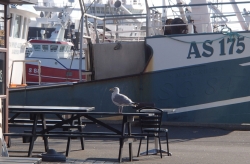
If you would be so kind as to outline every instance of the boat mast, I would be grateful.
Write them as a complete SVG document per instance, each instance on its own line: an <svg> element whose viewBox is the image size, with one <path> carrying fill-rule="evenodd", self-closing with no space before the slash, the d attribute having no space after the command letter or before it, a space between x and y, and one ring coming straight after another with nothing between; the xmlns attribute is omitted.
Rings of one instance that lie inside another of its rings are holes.
<svg viewBox="0 0 250 164"><path fill-rule="evenodd" d="M167 18L167 13L166 8L162 8L162 16L164 19L165 21ZM165 6L166 6L166 0L162 0L162 5Z"/></svg>
<svg viewBox="0 0 250 164"><path fill-rule="evenodd" d="M148 4L148 2L149 1L145 0L146 14L147 12L146 21L146 37L149 36L149 22L150 16L150 12Z"/></svg>
<svg viewBox="0 0 250 164"><path fill-rule="evenodd" d="M183 8L184 7L178 7L178 9L179 9L182 20L186 23L188 23L188 21L186 17L185 12ZM181 0L176 0L177 4L186 4L185 1Z"/></svg>
<svg viewBox="0 0 250 164"><path fill-rule="evenodd" d="M83 37L84 31L83 32L84 28L84 12L85 14L84 0L79 0L79 2L81 9L82 13L81 20L81 26L80 41L80 52L79 57L80 55L79 60L79 80L81 83L82 79L82 65L83 49L83 44L82 46L83 41Z"/></svg>
<svg viewBox="0 0 250 164"><path fill-rule="evenodd" d="M232 6L240 23L242 29L244 30L248 30L248 27L245 21L242 16L240 11L237 5L236 3L235 5L235 0L230 0L231 3L232 1Z"/></svg>
<svg viewBox="0 0 250 164"><path fill-rule="evenodd" d="M79 80L81 83L82 79L82 65L83 49L83 43L84 27L84 17L85 19L84 15L86 11L85 4L84 5L84 0L79 0L79 2L81 9L82 13L81 22L81 26L80 41L80 51L79 58L80 56L79 61ZM87 56L85 53L85 63L87 63ZM86 24L86 29L89 37L89 32L87 28L87 21Z"/></svg>

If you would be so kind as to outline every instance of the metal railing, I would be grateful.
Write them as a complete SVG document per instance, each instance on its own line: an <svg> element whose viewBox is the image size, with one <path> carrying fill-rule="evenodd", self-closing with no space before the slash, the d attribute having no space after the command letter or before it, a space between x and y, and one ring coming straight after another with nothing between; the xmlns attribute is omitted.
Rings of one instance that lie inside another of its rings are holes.
<svg viewBox="0 0 250 164"><path fill-rule="evenodd" d="M97 34L95 39L93 40L101 41L102 43L106 41L106 40L111 41L111 40L115 42L116 41L118 41L118 40L118 37L120 40L119 41L123 41L122 40L119 36L119 33L139 33L138 35L131 40L130 38L130 40L131 42L134 38L134 41L140 41L141 39L142 38L146 36L142 33L146 33L146 30L140 30L140 28L139 28L135 30L128 30L118 31L120 30L112 31L106 31L106 21L115 20L134 19L146 18L144 13L143 16L138 16L130 15L132 16L127 15L123 16L119 15L115 15L104 17L99 17L95 16L85 13L84 16L85 19L92 18L94 19L94 22L93 27L95 31L99 31L97 30L97 20L104 22L102 23L104 24L99 24L98 26L102 26L103 28L103 30L101 34L103 36L100 40L98 34ZM132 24L136 24L140 23L139 27L141 27L143 22L135 22L131 23L123 22L124 25L125 24L131 24L132 27L134 25ZM106 38L109 37L107 34L108 33L109 35L113 35L116 37L112 38ZM117 27L122 24L122 23L116 23L111 25L116 25ZM88 36L83 36L83 38L86 38L90 36ZM130 36L126 36L128 37L123 37L126 39ZM135 15L139 15L141 14L137 14ZM86 23L86 20L85 21Z"/></svg>
<svg viewBox="0 0 250 164"><path fill-rule="evenodd" d="M38 6L53 7L63 7L67 6L71 7L73 5L70 3L61 3L47 2L39 2L35 5Z"/></svg>
<svg viewBox="0 0 250 164"><path fill-rule="evenodd" d="M223 12L219 13L212 10L210 12L200 13L196 12L192 13L192 12L187 14L180 11L179 10L180 14L176 15L172 14L165 17L165 22L167 17L167 19L181 18L184 17L191 16L191 18L196 18L202 16L209 20L204 21L200 21L198 18L196 23L196 20L191 20L194 22L190 23L187 23L187 21L183 20L185 24L184 25L190 26L190 28L192 24L195 25L199 25L199 29L200 29L199 33L208 32L214 32L213 28L216 26L218 27L222 27L228 24L231 24L233 28L234 26L236 31L237 29L238 31L238 26L241 26L242 30L250 30L249 19L246 18L248 14L239 11L234 9L234 11L230 12ZM155 24L152 20L152 15L160 14L159 13L156 9L160 9L160 8L164 9L171 8L180 8L196 6L201 6L222 5L228 5L245 4L250 3L250 1L245 1L243 2L233 2L211 3L189 4L181 4L165 6L155 6L151 7L147 6L147 26L150 28L147 28L147 34L153 34L148 30L153 29L153 31L158 30L159 30L162 26L164 30L167 26L183 26L183 24L168 25L160 25ZM233 16L237 17L238 21L229 20L225 19L223 22L220 18L220 20L217 20L217 18L225 17L231 17ZM238 18L239 16L240 14L242 18ZM245 20L243 18L244 16ZM205 27L207 28L202 28Z"/></svg>
<svg viewBox="0 0 250 164"><path fill-rule="evenodd" d="M10 83L11 86L12 75L14 64L14 63L18 62L22 62L23 64L23 84L26 84L26 63L29 62L38 62L38 82L40 86L41 82L41 61L39 60L14 60L11 67Z"/></svg>

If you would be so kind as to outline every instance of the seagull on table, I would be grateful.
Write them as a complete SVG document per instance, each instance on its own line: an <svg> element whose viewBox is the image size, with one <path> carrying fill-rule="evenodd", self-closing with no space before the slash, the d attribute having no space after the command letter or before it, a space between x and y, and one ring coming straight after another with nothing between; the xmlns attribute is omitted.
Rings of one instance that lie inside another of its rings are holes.
<svg viewBox="0 0 250 164"><path fill-rule="evenodd" d="M133 107L137 106L137 103L134 102L125 95L119 93L119 91L120 91L118 87L113 87L115 88L111 88L110 91L113 91L111 98L114 104L118 106L119 108L119 113L122 113L123 107L124 106L135 106Z"/></svg>

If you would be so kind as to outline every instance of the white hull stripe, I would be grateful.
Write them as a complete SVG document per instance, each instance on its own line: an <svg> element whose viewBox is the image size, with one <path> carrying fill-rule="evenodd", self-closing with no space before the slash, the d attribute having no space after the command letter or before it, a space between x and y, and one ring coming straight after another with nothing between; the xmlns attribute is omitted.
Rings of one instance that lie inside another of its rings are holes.
<svg viewBox="0 0 250 164"><path fill-rule="evenodd" d="M211 108L224 106L236 104L240 103L249 102L250 102L250 96L246 96L248 97L244 97L232 99L220 101L209 103L197 105L185 107L177 108L172 111L174 112L169 112L169 114L173 114L192 111L199 110L201 110Z"/></svg>
<svg viewBox="0 0 250 164"><path fill-rule="evenodd" d="M241 66L249 66L250 64L250 62L246 62L248 63L243 63L239 65Z"/></svg>
<svg viewBox="0 0 250 164"><path fill-rule="evenodd" d="M47 76L41 75L41 78L44 78L42 77L47 78L55 79L59 79L68 80L66 79L76 80L76 81L80 79L69 78L57 77L51 76ZM30 74L28 75L39 77L37 74Z"/></svg>

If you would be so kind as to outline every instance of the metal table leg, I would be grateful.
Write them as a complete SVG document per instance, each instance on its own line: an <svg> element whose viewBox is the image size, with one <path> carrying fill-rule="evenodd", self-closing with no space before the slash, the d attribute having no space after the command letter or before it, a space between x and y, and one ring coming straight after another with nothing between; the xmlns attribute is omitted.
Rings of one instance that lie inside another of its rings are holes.
<svg viewBox="0 0 250 164"><path fill-rule="evenodd" d="M43 139L44 140L45 152L47 152L49 148L48 141L48 137L46 136L44 136ZM39 115L41 116L42 124L42 128L44 131L47 127L46 126L46 120L43 114ZM45 132L45 134L48 134L48 132Z"/></svg>
<svg viewBox="0 0 250 164"><path fill-rule="evenodd" d="M38 118L38 114L35 114L34 117L34 119L32 131L32 136L30 140L29 150L28 153L28 157L31 157L32 155L32 154L34 143L36 137L36 133Z"/></svg>
<svg viewBox="0 0 250 164"><path fill-rule="evenodd" d="M159 153L160 153L159 144L159 140L156 136L154 139L155 144L155 148L150 150L148 150L148 154L151 155L155 155ZM167 151L162 149L163 150L160 152L164 153L168 153L166 154L171 155L171 153ZM147 154L146 150L145 152L140 153L140 155L147 155Z"/></svg>

